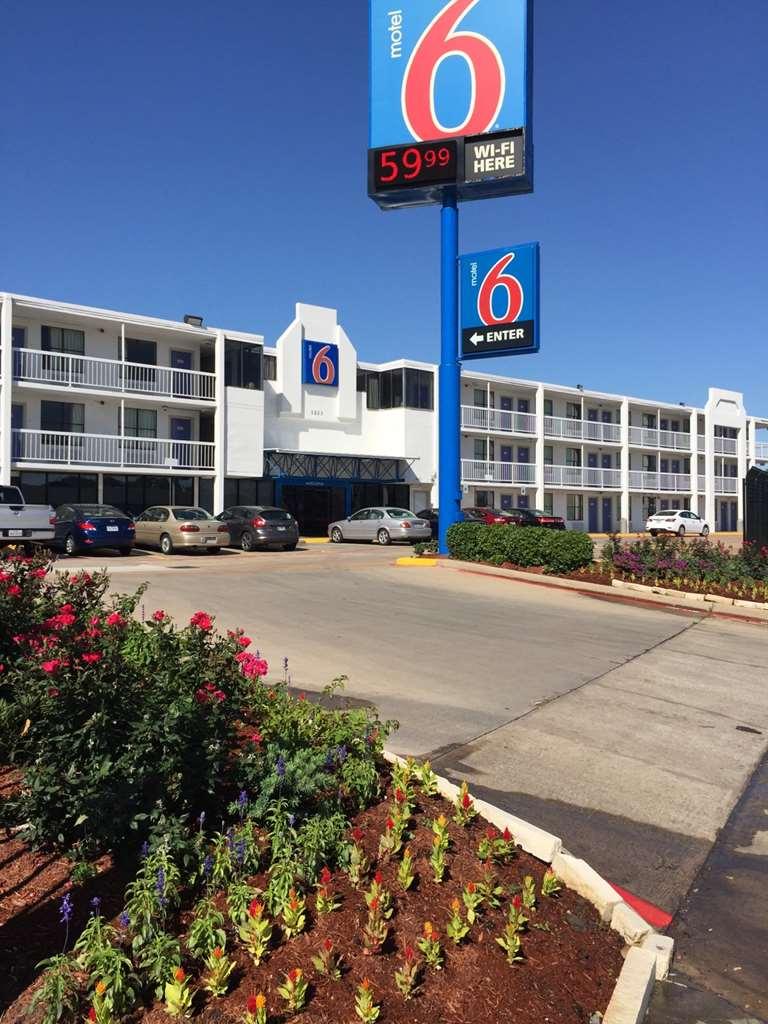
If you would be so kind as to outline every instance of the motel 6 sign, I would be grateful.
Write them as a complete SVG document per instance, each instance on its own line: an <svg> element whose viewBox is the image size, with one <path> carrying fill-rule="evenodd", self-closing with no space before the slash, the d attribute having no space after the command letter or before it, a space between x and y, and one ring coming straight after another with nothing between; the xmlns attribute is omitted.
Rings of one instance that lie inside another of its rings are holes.
<svg viewBox="0 0 768 1024"><path fill-rule="evenodd" d="M461 332L461 357L465 359L531 353L539 351L539 246L537 242L462 256L460 262Z"/></svg>
<svg viewBox="0 0 768 1024"><path fill-rule="evenodd" d="M531 0L370 0L370 79L369 194L383 209L440 202L443 190L450 189L460 201L532 191L532 174L530 41L531 35Z"/></svg>
<svg viewBox="0 0 768 1024"><path fill-rule="evenodd" d="M303 383L306 384L337 388L339 384L339 351L337 345L305 339L303 355Z"/></svg>

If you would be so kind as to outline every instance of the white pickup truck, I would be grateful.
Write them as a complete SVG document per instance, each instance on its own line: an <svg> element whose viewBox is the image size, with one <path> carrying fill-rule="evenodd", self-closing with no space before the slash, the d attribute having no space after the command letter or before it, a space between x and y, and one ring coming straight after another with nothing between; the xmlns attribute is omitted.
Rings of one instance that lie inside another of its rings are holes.
<svg viewBox="0 0 768 1024"><path fill-rule="evenodd" d="M26 505L21 492L17 487L0 485L0 549L12 544L22 545L27 549L32 542L50 542L54 537L55 513L50 505Z"/></svg>

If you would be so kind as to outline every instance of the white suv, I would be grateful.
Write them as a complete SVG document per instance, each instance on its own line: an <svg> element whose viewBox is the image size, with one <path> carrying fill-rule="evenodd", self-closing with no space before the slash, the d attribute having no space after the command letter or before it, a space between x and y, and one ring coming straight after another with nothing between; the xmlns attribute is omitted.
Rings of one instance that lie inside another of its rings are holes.
<svg viewBox="0 0 768 1024"><path fill-rule="evenodd" d="M682 536L689 534L694 534L706 537L710 531L708 524L697 514L687 510L663 510L649 517L646 523L646 531L655 537L658 533L672 533Z"/></svg>

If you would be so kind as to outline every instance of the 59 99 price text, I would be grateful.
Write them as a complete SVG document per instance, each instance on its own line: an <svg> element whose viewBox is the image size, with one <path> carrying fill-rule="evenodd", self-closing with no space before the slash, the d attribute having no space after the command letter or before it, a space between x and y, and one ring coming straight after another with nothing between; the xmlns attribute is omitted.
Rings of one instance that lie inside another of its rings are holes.
<svg viewBox="0 0 768 1024"><path fill-rule="evenodd" d="M447 140L440 143L424 143L377 151L375 155L374 169L376 190L441 182L455 181L457 176L457 146L455 140Z"/></svg>

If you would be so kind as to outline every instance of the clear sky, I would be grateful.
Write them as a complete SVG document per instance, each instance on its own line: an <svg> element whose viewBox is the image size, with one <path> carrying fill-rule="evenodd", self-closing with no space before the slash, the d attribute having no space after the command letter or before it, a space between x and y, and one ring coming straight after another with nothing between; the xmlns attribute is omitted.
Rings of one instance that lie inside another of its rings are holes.
<svg viewBox="0 0 768 1024"><path fill-rule="evenodd" d="M438 211L431 208L382 214L366 196L367 88L367 0L220 0L136 0L129 4L80 0L4 0L0 82L0 289L174 318L191 311L218 325L261 332L271 344L291 319L296 300L336 307L362 359L381 360L403 356L437 361L439 352ZM767 0L535 0L535 194L463 206L460 247L467 252L536 239L542 243L542 353L475 364L490 371L702 405L709 384L745 391L750 411L768 415L768 216L768 59Z"/></svg>

